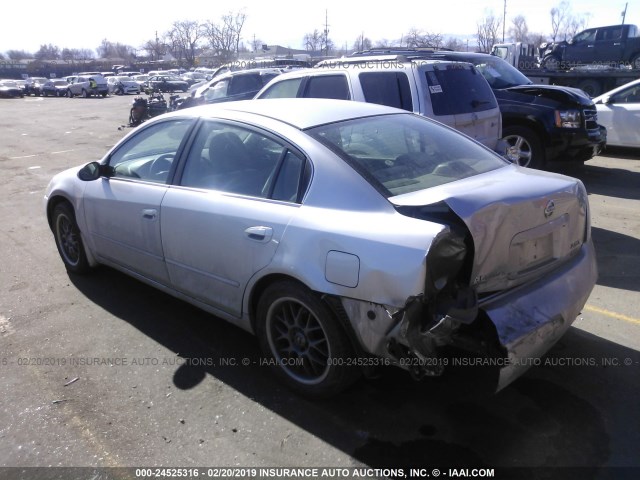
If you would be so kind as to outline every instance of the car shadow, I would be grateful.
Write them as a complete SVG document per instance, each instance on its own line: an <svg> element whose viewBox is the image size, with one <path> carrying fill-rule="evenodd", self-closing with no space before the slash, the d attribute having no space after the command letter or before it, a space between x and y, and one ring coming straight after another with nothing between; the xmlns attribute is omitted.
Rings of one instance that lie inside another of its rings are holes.
<svg viewBox="0 0 640 480"><path fill-rule="evenodd" d="M595 365L540 365L496 395L487 393L476 369L461 367L453 372L453 378L414 382L403 372L394 368L382 371L378 379L363 379L347 391L333 398L313 401L299 396L281 386L260 362L258 343L252 335L217 318L109 268L101 268L89 276L70 276L71 281L88 299L184 359L214 359L215 367L202 361L181 363L174 372L173 380L177 389L190 390L210 375L300 428L367 465L380 468L437 467L464 467L584 466L580 479L595 478L597 467L607 464L615 447L610 442L625 442L629 449L638 444L638 433L627 419L640 389L640 377L631 369L601 367L602 358L631 359L640 366L640 353L572 328L551 351L548 358L567 359L594 358ZM636 457L627 459L640 465L640 459ZM533 478L524 473L518 478Z"/></svg>
<svg viewBox="0 0 640 480"><path fill-rule="evenodd" d="M572 165L556 166L552 171L579 178L584 184L587 190L588 194L595 194L607 196L614 198L622 198L636 200L640 199L640 173L629 170L592 165L588 164L578 166ZM620 158L617 154L615 158Z"/></svg>
<svg viewBox="0 0 640 480"><path fill-rule="evenodd" d="M599 156L606 157L618 158L627 159L633 159L637 160L640 159L640 148L622 147L612 147L608 146L604 151L599 154Z"/></svg>
<svg viewBox="0 0 640 480"><path fill-rule="evenodd" d="M592 227L592 236L595 247L598 269L598 277L597 284L630 291L640 291L640 239L609 230L596 227Z"/></svg>

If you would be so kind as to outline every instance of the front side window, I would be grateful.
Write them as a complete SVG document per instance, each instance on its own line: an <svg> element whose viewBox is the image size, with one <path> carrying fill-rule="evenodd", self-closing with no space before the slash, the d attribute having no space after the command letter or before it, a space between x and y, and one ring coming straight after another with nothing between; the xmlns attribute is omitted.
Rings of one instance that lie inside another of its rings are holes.
<svg viewBox="0 0 640 480"><path fill-rule="evenodd" d="M226 97L229 84L229 79L225 79L217 82L205 91L204 96L207 101Z"/></svg>
<svg viewBox="0 0 640 480"><path fill-rule="evenodd" d="M131 138L110 156L109 164L114 170L114 177L119 178L138 179L158 183L166 183L174 160L189 129L192 124L192 120L176 119L158 123L143 129Z"/></svg>
<svg viewBox="0 0 640 480"><path fill-rule="evenodd" d="M276 83L269 87L260 97L261 99L280 98L296 98L298 93L299 88L302 81L303 77L288 79Z"/></svg>
<svg viewBox="0 0 640 480"><path fill-rule="evenodd" d="M625 90L615 95L611 99L611 103L617 104L626 103L624 104L635 103L640 103L640 84L633 87Z"/></svg>
<svg viewBox="0 0 640 480"><path fill-rule="evenodd" d="M502 158L458 133L437 123L412 114L397 114L362 118L315 127L306 132L334 151L357 171L386 197L404 194L444 184L504 167L506 163Z"/></svg>

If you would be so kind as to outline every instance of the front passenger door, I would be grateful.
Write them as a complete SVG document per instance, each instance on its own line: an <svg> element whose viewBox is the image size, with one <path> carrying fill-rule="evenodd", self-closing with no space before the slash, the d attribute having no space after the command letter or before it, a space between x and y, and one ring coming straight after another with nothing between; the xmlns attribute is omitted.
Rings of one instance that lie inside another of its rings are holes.
<svg viewBox="0 0 640 480"><path fill-rule="evenodd" d="M146 126L110 155L109 164L115 173L109 177L104 177L92 182L87 182L84 196L85 214L89 238L97 255L102 260L166 285L168 278L160 234L160 204L168 188L167 182L174 167L174 163L194 121L190 119L175 118Z"/></svg>

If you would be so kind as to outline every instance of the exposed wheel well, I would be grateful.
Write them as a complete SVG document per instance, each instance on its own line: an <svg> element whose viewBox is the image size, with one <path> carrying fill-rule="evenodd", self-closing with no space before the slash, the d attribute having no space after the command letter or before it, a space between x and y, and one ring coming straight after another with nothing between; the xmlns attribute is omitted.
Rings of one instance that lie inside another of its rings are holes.
<svg viewBox="0 0 640 480"><path fill-rule="evenodd" d="M340 325L355 351L359 354L364 354L364 352L355 332L339 298L339 297L315 292L323 302L329 307L338 320ZM310 288L299 280L284 274L273 274L264 277L258 281L251 291L249 301L249 313L251 325L254 332L256 331L257 307L260 299L265 290L271 285L277 282L284 281L292 281L298 283L302 288Z"/></svg>
<svg viewBox="0 0 640 480"><path fill-rule="evenodd" d="M530 129L534 131L539 137L544 147L548 142L547 133L543 126L538 122L530 119L526 119L515 117L503 117L503 122L502 129L509 127L516 126L525 127Z"/></svg>

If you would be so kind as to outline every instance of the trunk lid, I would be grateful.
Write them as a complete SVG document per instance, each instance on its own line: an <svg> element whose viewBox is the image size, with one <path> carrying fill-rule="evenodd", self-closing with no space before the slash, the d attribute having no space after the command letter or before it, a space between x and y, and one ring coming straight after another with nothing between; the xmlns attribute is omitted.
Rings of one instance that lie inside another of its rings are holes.
<svg viewBox="0 0 640 480"><path fill-rule="evenodd" d="M479 294L488 294L517 286L533 280L556 268L579 252L581 246L584 242L588 217L586 192L581 182L576 178L512 166L508 166L494 171L432 188L393 197L389 199L397 207L414 207L432 205L443 202L464 222L473 240L474 250L472 273L469 281Z"/></svg>

